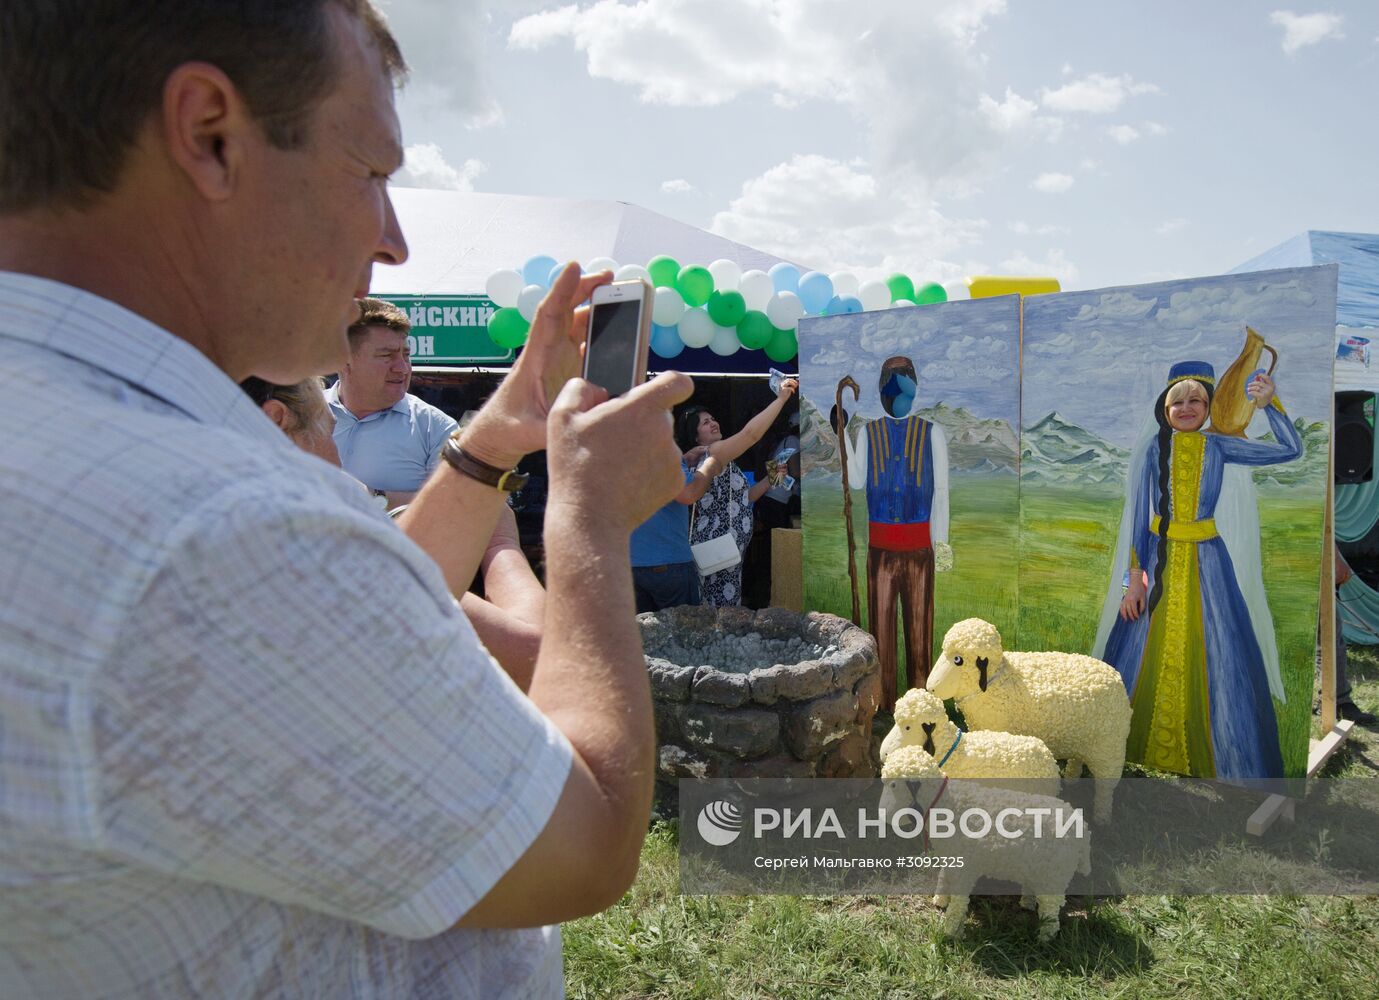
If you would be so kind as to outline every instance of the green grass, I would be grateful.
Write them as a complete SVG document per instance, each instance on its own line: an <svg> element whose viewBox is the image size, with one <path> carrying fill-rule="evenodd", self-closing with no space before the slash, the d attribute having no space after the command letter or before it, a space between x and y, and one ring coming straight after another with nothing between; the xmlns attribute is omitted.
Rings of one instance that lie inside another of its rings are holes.
<svg viewBox="0 0 1379 1000"><path fill-rule="evenodd" d="M925 897L680 896L676 826L657 822L647 838L638 879L622 900L603 914L570 923L564 927L566 980L569 997L620 1000L636 998L851 998L883 1000L934 998L1172 998L1176 1000L1236 1000L1241 997L1356 998L1373 995L1379 971L1379 897L1250 896L1142 896L1069 900L1058 937L1048 945L1037 942L1033 918L1007 897L974 897L962 940L949 942L939 931L940 913ZM1327 777L1379 777L1379 734L1358 728L1322 772ZM1379 710L1379 647L1352 647L1349 672L1357 705ZM1302 813L1294 827L1270 832L1291 839L1312 837Z"/></svg>
<svg viewBox="0 0 1379 1000"><path fill-rule="evenodd" d="M1034 918L1008 897L974 897L962 940L949 942L940 932L940 912L924 897L679 896L675 830L659 823L648 837L640 876L630 893L610 911L565 926L566 987L571 998L919 998L942 997L1116 998L1361 997L1371 995L1379 967L1379 900L1369 897L1140 896L1115 899L1070 898L1058 937L1046 945L1036 941Z"/></svg>

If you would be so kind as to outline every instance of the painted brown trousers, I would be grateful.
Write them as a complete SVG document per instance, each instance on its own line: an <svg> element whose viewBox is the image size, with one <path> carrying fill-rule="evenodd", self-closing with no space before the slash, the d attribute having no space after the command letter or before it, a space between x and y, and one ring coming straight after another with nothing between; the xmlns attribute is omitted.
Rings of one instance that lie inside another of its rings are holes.
<svg viewBox="0 0 1379 1000"><path fill-rule="evenodd" d="M900 607L900 621L903 628L907 666L907 688L924 687L929 670L933 635L934 604L933 597L935 564L932 546L910 551L895 551L869 545L867 557L868 601L868 629L876 639L881 672L882 708L892 713L899 693L898 686L896 623L897 603Z"/></svg>

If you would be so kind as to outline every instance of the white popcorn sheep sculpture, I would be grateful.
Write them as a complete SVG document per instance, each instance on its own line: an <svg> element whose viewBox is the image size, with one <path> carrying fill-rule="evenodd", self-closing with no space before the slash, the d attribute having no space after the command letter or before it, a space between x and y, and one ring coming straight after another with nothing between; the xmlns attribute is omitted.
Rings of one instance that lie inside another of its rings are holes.
<svg viewBox="0 0 1379 1000"><path fill-rule="evenodd" d="M1004 652L998 630L985 620L970 618L954 624L944 636L941 659L931 668L926 687L941 699L953 698L971 729L994 730L1039 737L1056 758L1066 759L1065 778L1079 778L1084 762L1096 782L1094 813L1098 824L1110 821L1114 789L1124 769L1126 744L1131 721L1131 706L1120 676L1114 668L1089 656L1059 652Z"/></svg>
<svg viewBox="0 0 1379 1000"><path fill-rule="evenodd" d="M1047 941L1059 933L1059 914L1074 873L1090 874L1090 830L1082 827L1080 835L1056 836L1055 817L1070 817L1076 812L1071 805L1055 797L1025 793L960 779L949 782L932 756L915 746L900 746L890 754L882 769L883 789L879 806L889 814L904 808L922 809L927 824L937 809L949 809L955 817L974 810L1000 820L1004 834L993 829L986 835L935 841L934 852L963 858L961 867L940 867L936 905L947 906L942 928L949 937L961 936L973 886L983 876L1018 883L1022 889L1021 906L1037 909L1040 940Z"/></svg>
<svg viewBox="0 0 1379 1000"><path fill-rule="evenodd" d="M892 751L902 746L918 746L935 758L947 776L962 779L1015 779L1014 790L1056 796L1060 789L1060 773L1054 756L1041 740L1032 736L982 730L964 732L949 719L941 701L927 689L911 689L895 705L895 725L882 743L880 754L883 764Z"/></svg>

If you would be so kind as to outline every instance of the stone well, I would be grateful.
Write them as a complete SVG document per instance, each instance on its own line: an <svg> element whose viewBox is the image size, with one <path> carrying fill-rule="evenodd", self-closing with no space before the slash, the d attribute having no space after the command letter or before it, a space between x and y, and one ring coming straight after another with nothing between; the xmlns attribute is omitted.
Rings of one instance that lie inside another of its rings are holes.
<svg viewBox="0 0 1379 1000"><path fill-rule="evenodd" d="M880 700L879 668L874 640L863 630L834 615L770 609L684 607L639 615L655 710L659 781L674 786L680 777L874 777L880 770L871 725Z"/></svg>

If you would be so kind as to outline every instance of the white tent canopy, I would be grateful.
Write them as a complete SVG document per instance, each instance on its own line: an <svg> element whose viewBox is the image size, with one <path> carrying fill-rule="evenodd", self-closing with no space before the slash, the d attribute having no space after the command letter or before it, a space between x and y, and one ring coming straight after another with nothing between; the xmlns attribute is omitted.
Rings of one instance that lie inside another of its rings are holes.
<svg viewBox="0 0 1379 1000"><path fill-rule="evenodd" d="M782 259L636 206L614 201L536 197L393 187L390 191L409 249L409 261L398 267L375 266L371 291L382 295L450 295L483 294L487 277L499 268L519 268L531 256L544 253L561 261L609 257L621 264L645 264L654 256L667 253L684 264L706 265L719 257L734 261L743 269L767 270Z"/></svg>

